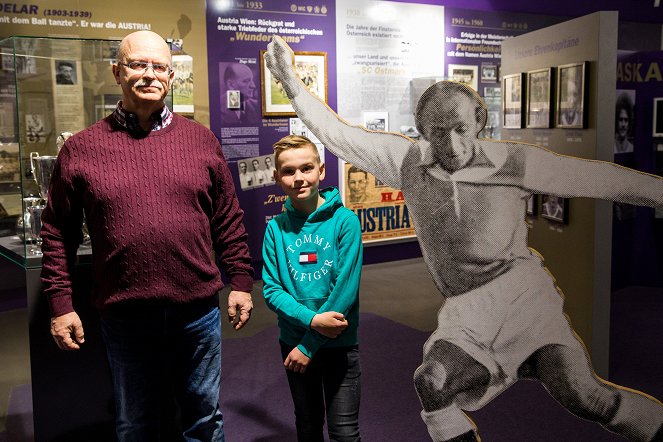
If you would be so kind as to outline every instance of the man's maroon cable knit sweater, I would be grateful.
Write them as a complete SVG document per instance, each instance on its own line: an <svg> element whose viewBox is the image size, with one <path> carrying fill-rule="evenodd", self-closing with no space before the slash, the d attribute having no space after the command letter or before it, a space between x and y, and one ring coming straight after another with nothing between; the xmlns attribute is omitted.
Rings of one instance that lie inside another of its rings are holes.
<svg viewBox="0 0 663 442"><path fill-rule="evenodd" d="M42 234L43 242L42 279L53 317L73 311L71 275L79 242L83 208L91 237L95 283L93 302L100 311L123 301L156 299L182 303L213 296L223 285L212 255L214 249L235 290L251 291L253 273L240 209L231 175L217 139L209 130L175 114L172 123L162 130L151 132L142 138L132 136L110 116L70 138L61 150L51 183L47 208L44 212Z"/></svg>

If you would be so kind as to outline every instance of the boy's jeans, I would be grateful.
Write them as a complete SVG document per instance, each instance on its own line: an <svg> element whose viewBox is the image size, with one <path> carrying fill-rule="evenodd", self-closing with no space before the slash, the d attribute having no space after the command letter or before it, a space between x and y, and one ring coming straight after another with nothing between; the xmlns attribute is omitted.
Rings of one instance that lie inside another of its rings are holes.
<svg viewBox="0 0 663 442"><path fill-rule="evenodd" d="M361 394L360 377L361 372L358 347L344 347L342 348L324 348L318 351L303 374L286 370L288 380L295 408L297 435L299 442L322 442L325 416L325 403L329 437L330 441L348 442L360 441L359 420L360 392ZM293 348L281 342L283 361Z"/></svg>

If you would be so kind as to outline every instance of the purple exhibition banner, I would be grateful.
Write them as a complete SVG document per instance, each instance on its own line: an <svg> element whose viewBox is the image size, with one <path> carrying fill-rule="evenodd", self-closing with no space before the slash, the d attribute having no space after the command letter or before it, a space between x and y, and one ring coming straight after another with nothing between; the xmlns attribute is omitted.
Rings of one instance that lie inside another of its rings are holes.
<svg viewBox="0 0 663 442"><path fill-rule="evenodd" d="M281 35L295 52L315 53L302 62L303 69L313 72L312 77L323 86L327 85L327 102L331 108L336 109L335 2L300 1L295 4L276 0L207 2L208 61L210 104L210 128L220 140L224 154L229 163L241 205L245 212L244 220L249 236L249 244L254 261L261 261L261 246L266 224L273 217L282 211L285 198L282 191L273 181L273 144L294 130L289 115L284 115L284 108L288 107L287 99L265 69L261 69L261 51L265 51L273 35ZM338 167L336 158L326 151L327 178L323 185L337 185ZM269 113L263 116L263 104Z"/></svg>
<svg viewBox="0 0 663 442"><path fill-rule="evenodd" d="M501 64L501 44L503 40L552 25L564 20L557 17L506 12L482 11L446 7L445 12L445 61L447 68L446 75L450 78L469 83L482 96L492 96L491 88L500 87L499 76L499 68Z"/></svg>
<svg viewBox="0 0 663 442"><path fill-rule="evenodd" d="M443 3L448 8L463 8L469 10L493 11L497 9L506 12L539 14L553 16L565 16L569 18L582 16L599 11L619 11L620 20L627 21L649 23L663 23L663 2L658 0L561 0L550 2L523 0L501 0L497 2L493 0L446 0L442 2L437 2L433 0L403 0L409 3L426 4L434 4Z"/></svg>
<svg viewBox="0 0 663 442"><path fill-rule="evenodd" d="M656 127L657 122L663 130L663 114L656 115L656 110L663 111L663 107L656 99L663 101L663 51L649 51L647 52L619 53L617 61L617 88L615 108L615 140L619 138L620 122L626 117L626 137L633 148L619 152L615 147L614 161L619 164L645 172L663 176L663 139ZM663 287L663 275L660 270L663 266L663 257L660 252L663 248L663 210L615 204L613 223L613 290L629 286Z"/></svg>

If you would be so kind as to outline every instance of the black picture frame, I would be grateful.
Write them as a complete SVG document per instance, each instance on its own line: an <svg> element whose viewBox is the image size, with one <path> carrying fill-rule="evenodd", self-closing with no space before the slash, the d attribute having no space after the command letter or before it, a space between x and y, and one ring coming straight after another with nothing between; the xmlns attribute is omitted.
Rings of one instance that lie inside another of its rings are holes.
<svg viewBox="0 0 663 442"><path fill-rule="evenodd" d="M551 195L541 195L541 205L540 216L550 221L561 224L568 224L569 220L569 199Z"/></svg>
<svg viewBox="0 0 663 442"><path fill-rule="evenodd" d="M588 102L589 80L588 72L589 62L579 62L577 63L566 64L557 67L557 81L555 115L555 127L560 128L575 128L582 129L587 127L588 115L586 108Z"/></svg>
<svg viewBox="0 0 663 442"><path fill-rule="evenodd" d="M663 137L663 97L659 98L654 98L653 107L653 120L652 133L653 137Z"/></svg>
<svg viewBox="0 0 663 442"><path fill-rule="evenodd" d="M526 113L525 128L552 128L554 114L553 110L554 98L554 83L555 69L550 67L527 72Z"/></svg>
<svg viewBox="0 0 663 442"><path fill-rule="evenodd" d="M518 73L503 76L502 85L502 128L507 129L520 129L524 127L524 99L526 91L526 73Z"/></svg>

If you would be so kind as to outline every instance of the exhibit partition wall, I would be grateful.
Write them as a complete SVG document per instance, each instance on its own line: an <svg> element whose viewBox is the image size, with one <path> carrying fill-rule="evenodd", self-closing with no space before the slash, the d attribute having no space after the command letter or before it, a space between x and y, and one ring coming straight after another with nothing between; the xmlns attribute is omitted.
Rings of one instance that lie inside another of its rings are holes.
<svg viewBox="0 0 663 442"><path fill-rule="evenodd" d="M617 12L598 12L504 41L502 45L502 74L505 79L517 77L521 83L522 121L519 128L503 129L501 139L536 144L557 153L581 158L612 161L613 131L617 44ZM539 217L533 211L528 216L529 228L529 244L546 258L545 263L555 277L565 296L565 309L575 330L587 345L597 374L608 376L609 348L611 226L612 220L611 203L592 199L558 200L547 195L540 195Z"/></svg>

